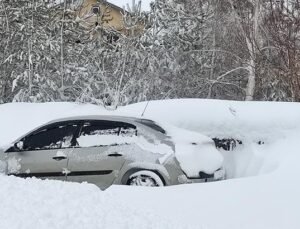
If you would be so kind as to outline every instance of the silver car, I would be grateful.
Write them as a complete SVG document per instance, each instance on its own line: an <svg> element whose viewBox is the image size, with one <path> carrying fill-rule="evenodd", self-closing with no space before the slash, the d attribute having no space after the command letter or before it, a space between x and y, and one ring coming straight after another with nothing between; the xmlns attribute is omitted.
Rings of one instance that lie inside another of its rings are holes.
<svg viewBox="0 0 300 229"><path fill-rule="evenodd" d="M45 179L54 179L77 182L87 182L92 183L104 189L113 184L118 184L138 186L160 186L212 181L224 179L225 173L220 163L208 173L204 171L197 171L195 175L189 176L187 169L182 169L182 164L175 155L176 144L166 129L162 127L152 120L119 116L108 116L90 116L65 118L52 121L31 131L18 139L0 153L0 170L7 174L22 177L35 177ZM208 143L210 151L217 154L218 152L209 138ZM197 145L197 142L190 142L190 146Z"/></svg>

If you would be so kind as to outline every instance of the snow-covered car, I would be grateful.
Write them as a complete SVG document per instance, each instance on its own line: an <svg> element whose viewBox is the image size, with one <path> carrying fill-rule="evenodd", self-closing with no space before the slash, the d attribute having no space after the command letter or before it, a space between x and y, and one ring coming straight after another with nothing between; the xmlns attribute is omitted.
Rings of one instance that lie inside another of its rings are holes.
<svg viewBox="0 0 300 229"><path fill-rule="evenodd" d="M31 177L55 179L79 182L86 182L93 183L103 189L113 184L120 184L138 186L159 186L212 181L224 179L225 173L223 166L223 157L216 148L212 139L200 134L171 126L158 124L151 120L131 117L106 115L104 116L90 116L72 117L54 120L36 128L18 139L0 153L0 159L2 163L1 170L8 175L14 175L20 177Z"/></svg>

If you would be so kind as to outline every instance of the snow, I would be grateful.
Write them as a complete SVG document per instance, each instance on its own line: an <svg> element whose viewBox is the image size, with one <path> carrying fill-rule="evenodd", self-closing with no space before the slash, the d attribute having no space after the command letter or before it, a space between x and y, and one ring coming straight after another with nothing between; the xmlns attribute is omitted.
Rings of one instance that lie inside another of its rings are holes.
<svg viewBox="0 0 300 229"><path fill-rule="evenodd" d="M221 154L211 145L200 146L181 144L176 144L176 157L179 162L182 169L187 175L189 177L194 178L199 176L200 171L204 172L208 174L213 174L217 170L222 167L223 163L223 158Z"/></svg>
<svg viewBox="0 0 300 229"><path fill-rule="evenodd" d="M263 141L267 142L282 138L286 132L300 127L300 122L298 121L300 117L300 107L298 103L276 102L250 102L228 101L216 100L194 99L182 99L178 100L150 101L143 118L147 118L167 122L176 126L201 133L213 137L231 137L237 139L246 139L254 141ZM129 115L136 116L140 116L145 108L147 103L143 102L121 108L120 111Z"/></svg>
<svg viewBox="0 0 300 229"><path fill-rule="evenodd" d="M6 172L7 168L7 164L5 162L1 161L0 162L0 174L2 174Z"/></svg>
<svg viewBox="0 0 300 229"><path fill-rule="evenodd" d="M199 170L208 174L213 174L217 170L221 168L223 164L223 157L218 151L215 147L214 143L211 138L205 136L194 132L174 127L174 126L164 124L160 125L167 130L167 134L170 134L175 144L175 154L178 161L183 171L190 177L199 177Z"/></svg>
<svg viewBox="0 0 300 229"><path fill-rule="evenodd" d="M151 143L142 136L122 137L121 139L119 136L115 135L89 135L85 136L80 136L77 140L79 144L79 146L84 147L90 147L102 145L102 146L106 146L118 144L121 148L122 149L127 152L131 151L133 157L137 157L133 154L139 154L135 147L131 147L130 144L134 144L138 146L141 150L142 149L151 153L161 154L163 156L159 159L161 164L163 163L167 160L169 156L174 154L174 152L171 147L167 145L160 142L157 142Z"/></svg>
<svg viewBox="0 0 300 229"><path fill-rule="evenodd" d="M150 101L143 117L169 123L176 126L201 133L211 137L226 138L231 138L241 140L243 144L238 144L236 149L231 152L222 151L227 175L230 178L244 177L258 175L268 173L277 169L280 160L275 160L275 156L271 153L267 154L269 147L278 141L287 138L291 132L296 131L300 129L300 107L298 103L275 102L246 102L198 99L181 99L177 100ZM144 110L147 102L144 102L120 108L120 112L127 115L136 116L140 115ZM264 143L259 146L258 142Z"/></svg>
<svg viewBox="0 0 300 229"><path fill-rule="evenodd" d="M84 136L80 136L77 140L79 144L79 146L84 147L91 147L95 146L106 145L123 144L129 144L133 142L135 138L133 137L124 137L120 138L119 136L115 135L88 135Z"/></svg>
<svg viewBox="0 0 300 229"><path fill-rule="evenodd" d="M10 158L8 159L7 168L8 173L17 173L19 172L21 168L20 159L18 159L14 157L12 158Z"/></svg>
<svg viewBox="0 0 300 229"><path fill-rule="evenodd" d="M0 176L0 193L1 197L0 225L4 228L142 228L165 228L246 229L300 229L299 213L300 209L300 198L299 169L300 107L298 103L246 102L203 100L190 99L192 100L173 100L150 102L145 114L145 118L153 118L163 122L167 121L174 125L212 136L237 138L242 140L243 144L238 146L232 151L222 151L229 179L224 181L199 184L174 186L162 188L144 188L121 186L113 186L104 192L93 185L31 179L23 179L14 177ZM103 109L92 105L83 105L68 103L26 104L0 104L0 145L5 145L34 127L60 116L109 113ZM140 116L146 103L140 103L121 108L118 112ZM262 140L265 144L257 144L258 140Z"/></svg>
<svg viewBox="0 0 300 229"><path fill-rule="evenodd" d="M56 157L67 157L67 156L63 151L59 150L56 152Z"/></svg>
<svg viewBox="0 0 300 229"><path fill-rule="evenodd" d="M24 179L12 177L7 177L0 175L0 184L1 182L0 194L2 197L1 201L0 222L1 228L19 229L22 228L44 228L58 229L89 228L118 229L139 228L143 229L154 228L182 228L166 218L155 214L147 209L140 209L126 201L121 193L116 196L110 192L103 192L94 185L87 184L65 183L57 181L42 181L35 179Z"/></svg>

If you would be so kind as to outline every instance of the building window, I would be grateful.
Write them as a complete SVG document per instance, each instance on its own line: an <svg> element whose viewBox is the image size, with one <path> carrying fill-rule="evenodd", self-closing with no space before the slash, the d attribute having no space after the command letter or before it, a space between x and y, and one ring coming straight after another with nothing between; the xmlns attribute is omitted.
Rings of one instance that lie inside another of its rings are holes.
<svg viewBox="0 0 300 229"><path fill-rule="evenodd" d="M92 13L95 14L99 15L100 13L100 7L101 6L96 5L92 6Z"/></svg>

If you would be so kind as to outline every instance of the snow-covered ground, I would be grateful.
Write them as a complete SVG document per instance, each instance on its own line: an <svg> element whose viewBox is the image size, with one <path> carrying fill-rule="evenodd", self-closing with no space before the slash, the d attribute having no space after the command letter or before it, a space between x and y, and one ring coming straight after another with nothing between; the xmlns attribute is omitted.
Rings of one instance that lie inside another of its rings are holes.
<svg viewBox="0 0 300 229"><path fill-rule="evenodd" d="M240 102L204 100L171 100L150 102L143 116L169 122L177 126L207 134L212 137L225 137L239 139L244 143L230 152L224 151L225 163L230 179L221 182L176 186L152 189L121 186L114 186L103 192L95 186L88 184L65 183L57 181L42 181L35 179L23 179L12 177L0 176L0 193L1 197L0 212L0 228L164 228L184 228L227 229L254 228L271 229L300 228L299 212L300 208L300 178L299 165L300 157L298 143L300 136L300 105L295 103ZM55 118L67 116L89 114L110 114L115 112L110 112L96 106L67 103L25 104L20 103L0 105L0 145L5 145L36 126ZM140 116L147 103L141 103L121 108L116 113ZM257 144L260 140L263 144Z"/></svg>

